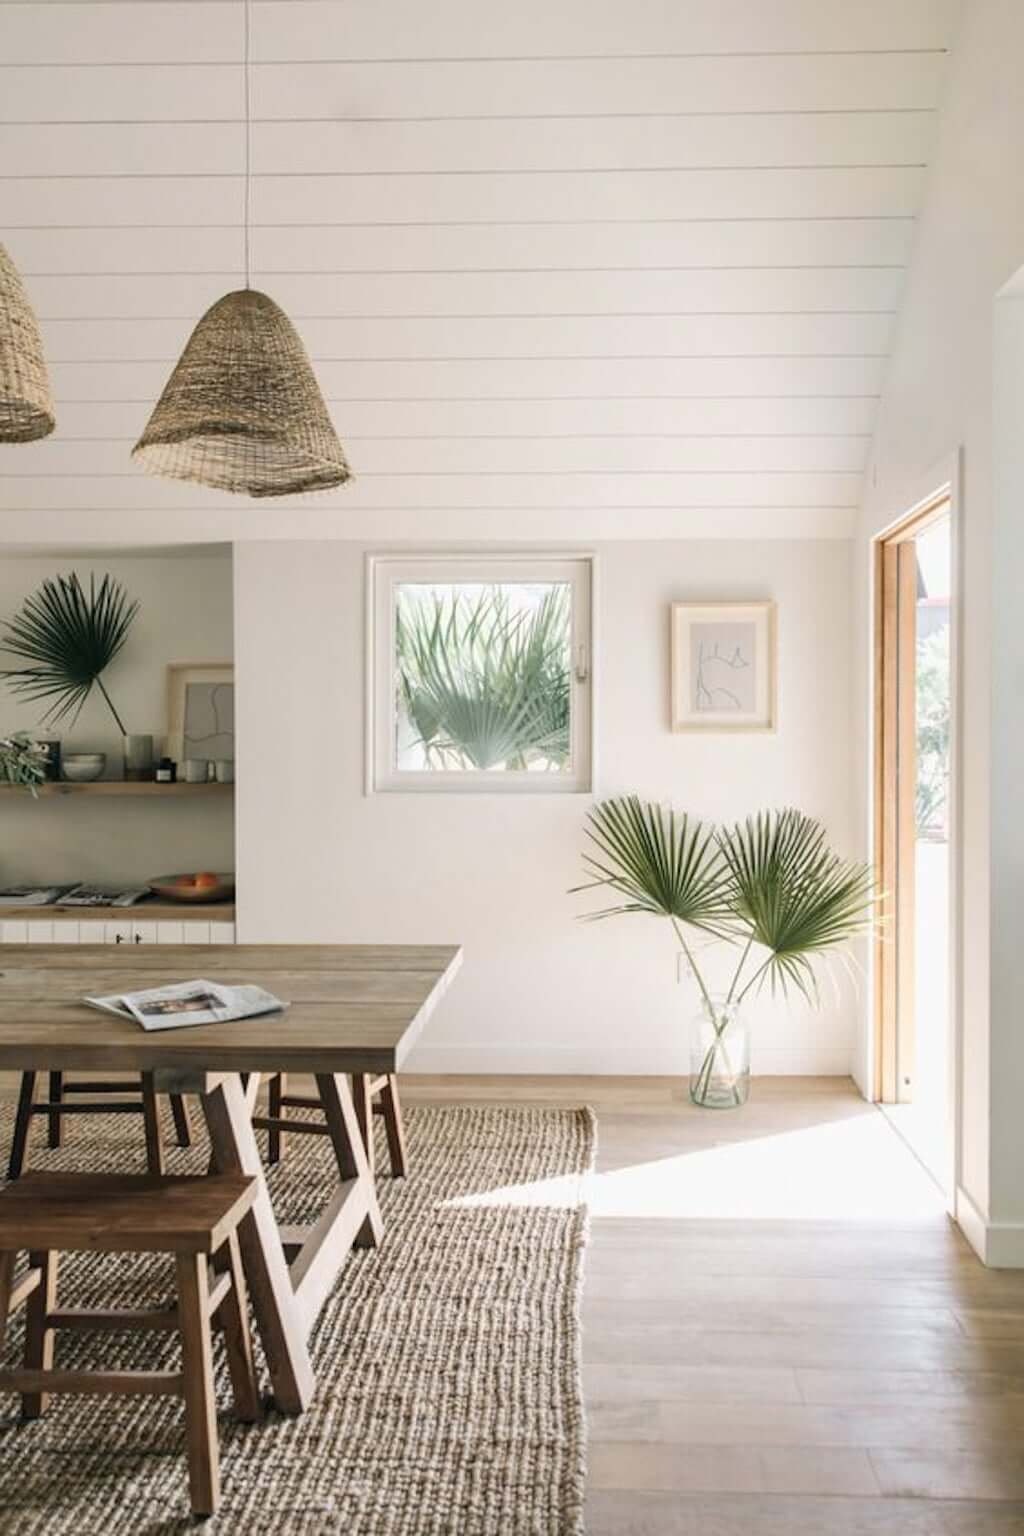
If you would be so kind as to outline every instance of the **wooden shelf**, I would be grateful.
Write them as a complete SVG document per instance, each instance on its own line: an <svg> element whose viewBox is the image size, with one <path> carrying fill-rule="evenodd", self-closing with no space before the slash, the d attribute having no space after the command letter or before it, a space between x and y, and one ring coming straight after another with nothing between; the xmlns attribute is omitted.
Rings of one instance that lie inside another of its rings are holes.
<svg viewBox="0 0 1024 1536"><path fill-rule="evenodd" d="M151 781L131 781L100 780L81 783L61 781L48 781L37 786L37 797L42 798L71 795L138 796L161 798L200 798L206 796L225 796L233 793L235 784L211 782L196 784L177 782L168 784ZM2 783L0 791L16 792L28 800L32 797L24 786Z"/></svg>
<svg viewBox="0 0 1024 1536"><path fill-rule="evenodd" d="M87 907L65 907L54 905L30 907L0 905L0 919L33 921L37 919L79 921L110 920L157 920L211 922L235 922L235 903L174 903L153 899L141 901L130 907L99 906Z"/></svg>

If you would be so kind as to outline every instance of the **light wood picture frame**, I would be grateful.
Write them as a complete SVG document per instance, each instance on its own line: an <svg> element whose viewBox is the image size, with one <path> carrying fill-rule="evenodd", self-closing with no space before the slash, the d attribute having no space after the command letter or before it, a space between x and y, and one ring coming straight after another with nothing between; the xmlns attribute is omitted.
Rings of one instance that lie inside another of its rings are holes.
<svg viewBox="0 0 1024 1536"><path fill-rule="evenodd" d="M676 603L671 606L671 725L674 732L773 732L777 725L777 641L776 604L771 601L750 602Z"/></svg>
<svg viewBox="0 0 1024 1536"><path fill-rule="evenodd" d="M167 754L179 763L186 758L227 759L234 761L234 666L230 663L170 663L167 669Z"/></svg>

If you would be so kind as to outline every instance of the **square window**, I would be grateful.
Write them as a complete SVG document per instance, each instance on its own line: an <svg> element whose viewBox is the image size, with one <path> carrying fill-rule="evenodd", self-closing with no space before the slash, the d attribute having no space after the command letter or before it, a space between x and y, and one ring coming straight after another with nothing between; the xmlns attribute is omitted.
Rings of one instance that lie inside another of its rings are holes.
<svg viewBox="0 0 1024 1536"><path fill-rule="evenodd" d="M373 752L371 784L375 790L582 792L590 789L590 560L585 558L374 557L369 564L372 631L370 690Z"/></svg>

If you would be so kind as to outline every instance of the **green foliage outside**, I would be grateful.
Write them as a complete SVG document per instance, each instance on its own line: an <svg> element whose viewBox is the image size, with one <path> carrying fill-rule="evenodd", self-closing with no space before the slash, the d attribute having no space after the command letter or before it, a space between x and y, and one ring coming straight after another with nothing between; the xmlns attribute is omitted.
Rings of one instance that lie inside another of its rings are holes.
<svg viewBox="0 0 1024 1536"><path fill-rule="evenodd" d="M916 643L917 778L916 785L916 826L919 837L946 837L950 738L950 627L948 623Z"/></svg>
<svg viewBox="0 0 1024 1536"><path fill-rule="evenodd" d="M564 771L570 762L570 600L568 588L555 586L529 611L517 611L501 587L485 588L475 597L455 589L426 601L400 600L396 618L397 700L430 769Z"/></svg>

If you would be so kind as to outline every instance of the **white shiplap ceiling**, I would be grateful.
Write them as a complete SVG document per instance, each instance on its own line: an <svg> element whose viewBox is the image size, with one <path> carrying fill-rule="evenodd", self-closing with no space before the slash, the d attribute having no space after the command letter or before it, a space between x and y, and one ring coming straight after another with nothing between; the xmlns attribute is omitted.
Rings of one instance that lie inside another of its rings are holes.
<svg viewBox="0 0 1024 1536"><path fill-rule="evenodd" d="M128 454L196 318L243 274L243 8L239 0L142 0L0 3L0 235L23 273L42 323L59 412L57 432L42 444L0 448L0 532L8 540L111 534L130 516L138 537L166 539L170 517L185 536L350 532L356 536L495 537L663 533L849 533L899 303L957 9L956 0L343 0L252 0L253 281L285 306L303 334L357 478L342 490L296 504L257 504L145 477Z"/></svg>

